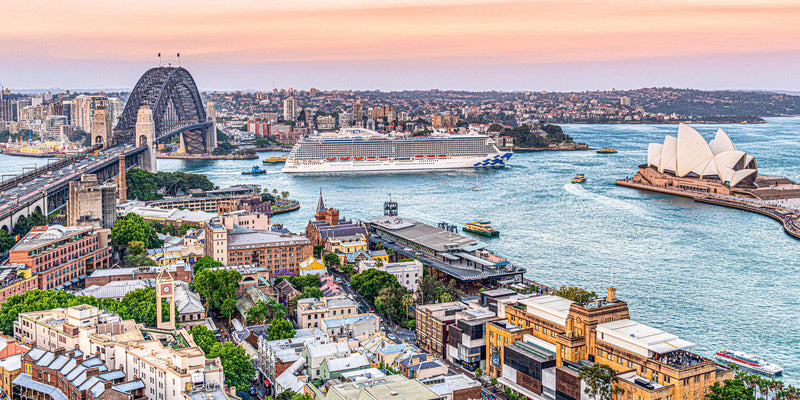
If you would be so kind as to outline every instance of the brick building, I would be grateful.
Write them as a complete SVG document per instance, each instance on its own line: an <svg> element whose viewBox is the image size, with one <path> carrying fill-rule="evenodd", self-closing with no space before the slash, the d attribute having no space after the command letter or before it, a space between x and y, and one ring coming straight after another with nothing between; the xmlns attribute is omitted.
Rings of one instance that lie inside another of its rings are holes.
<svg viewBox="0 0 800 400"><path fill-rule="evenodd" d="M159 266L155 267L147 266L142 267L105 269L93 271L86 279L85 286L88 287L94 285L103 286L113 281L122 281L144 279L156 279L163 267ZM175 281L192 282L192 267L180 259L178 262L165 266Z"/></svg>

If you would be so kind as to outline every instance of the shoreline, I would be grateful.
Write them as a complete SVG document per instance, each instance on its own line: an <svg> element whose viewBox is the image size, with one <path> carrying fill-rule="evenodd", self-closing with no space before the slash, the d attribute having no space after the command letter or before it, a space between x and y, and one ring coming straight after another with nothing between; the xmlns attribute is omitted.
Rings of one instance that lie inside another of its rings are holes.
<svg viewBox="0 0 800 400"><path fill-rule="evenodd" d="M247 155L181 155L161 154L157 154L156 159L173 159L196 160L250 160L259 158L257 154Z"/></svg>
<svg viewBox="0 0 800 400"><path fill-rule="evenodd" d="M755 213L772 218L781 223L786 234L800 241L800 215L791 210L780 207L755 203L743 197L736 199L728 199L714 196L707 194L693 193L680 190L653 186L621 179L615 181L615 185L665 194L689 198L695 201L718 206L738 209Z"/></svg>

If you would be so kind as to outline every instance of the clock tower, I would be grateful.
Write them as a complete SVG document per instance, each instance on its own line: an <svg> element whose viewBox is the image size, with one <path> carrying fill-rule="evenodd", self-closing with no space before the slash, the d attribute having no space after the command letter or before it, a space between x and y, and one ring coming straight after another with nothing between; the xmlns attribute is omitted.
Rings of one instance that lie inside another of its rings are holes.
<svg viewBox="0 0 800 400"><path fill-rule="evenodd" d="M157 316L157 328L175 330L175 304L174 291L175 287L173 278L165 266L164 266L156 279ZM164 322L163 318L162 309L163 299L169 299L169 320Z"/></svg>

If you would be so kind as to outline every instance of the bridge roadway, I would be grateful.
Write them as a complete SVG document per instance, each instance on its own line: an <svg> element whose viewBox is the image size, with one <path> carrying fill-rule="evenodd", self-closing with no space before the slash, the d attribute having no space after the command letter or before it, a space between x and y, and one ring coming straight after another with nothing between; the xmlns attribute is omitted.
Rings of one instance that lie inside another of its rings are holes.
<svg viewBox="0 0 800 400"><path fill-rule="evenodd" d="M17 215L21 212L26 215L36 211L46 214L50 213L64 206L68 196L69 182L80 179L81 174L92 173L98 173L116 166L119 162L118 154L123 151L126 155L128 168L137 165L135 156L145 150L145 146L136 147L119 145L99 151L97 155L91 155L73 158L71 162L60 165L61 168L50 168L46 170L37 170L39 176L30 176L14 186L4 187L0 194L0 227L10 231L17 219ZM106 181L117 174L115 169L113 173L107 172L105 178L99 180Z"/></svg>

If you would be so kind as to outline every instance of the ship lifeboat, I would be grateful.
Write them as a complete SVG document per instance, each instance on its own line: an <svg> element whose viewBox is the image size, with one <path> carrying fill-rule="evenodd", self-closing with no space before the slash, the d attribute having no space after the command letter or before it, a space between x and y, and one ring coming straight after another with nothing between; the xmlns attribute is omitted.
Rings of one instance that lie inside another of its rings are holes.
<svg viewBox="0 0 800 400"><path fill-rule="evenodd" d="M448 156L444 155L438 155L439 158L445 158Z"/></svg>
<svg viewBox="0 0 800 400"><path fill-rule="evenodd" d="M427 158L436 158L436 156L434 155L428 155Z"/></svg>
<svg viewBox="0 0 800 400"><path fill-rule="evenodd" d="M340 160L345 161L349 160L351 158L347 157L340 157Z"/></svg>
<svg viewBox="0 0 800 400"><path fill-rule="evenodd" d="M415 158L424 158L424 156L420 155L415 155Z"/></svg>
<svg viewBox="0 0 800 400"><path fill-rule="evenodd" d="M378 158L382 160L388 159L388 157L386 156L382 156Z"/></svg>
<svg viewBox="0 0 800 400"><path fill-rule="evenodd" d="M369 156L371 157L367 157L367 160L374 160L377 158L373 156Z"/></svg>
<svg viewBox="0 0 800 400"><path fill-rule="evenodd" d="M354 157L354 160L362 160L365 158L361 157Z"/></svg>
<svg viewBox="0 0 800 400"><path fill-rule="evenodd" d="M336 161L336 158L334 157L330 157L326 158L326 161Z"/></svg>

